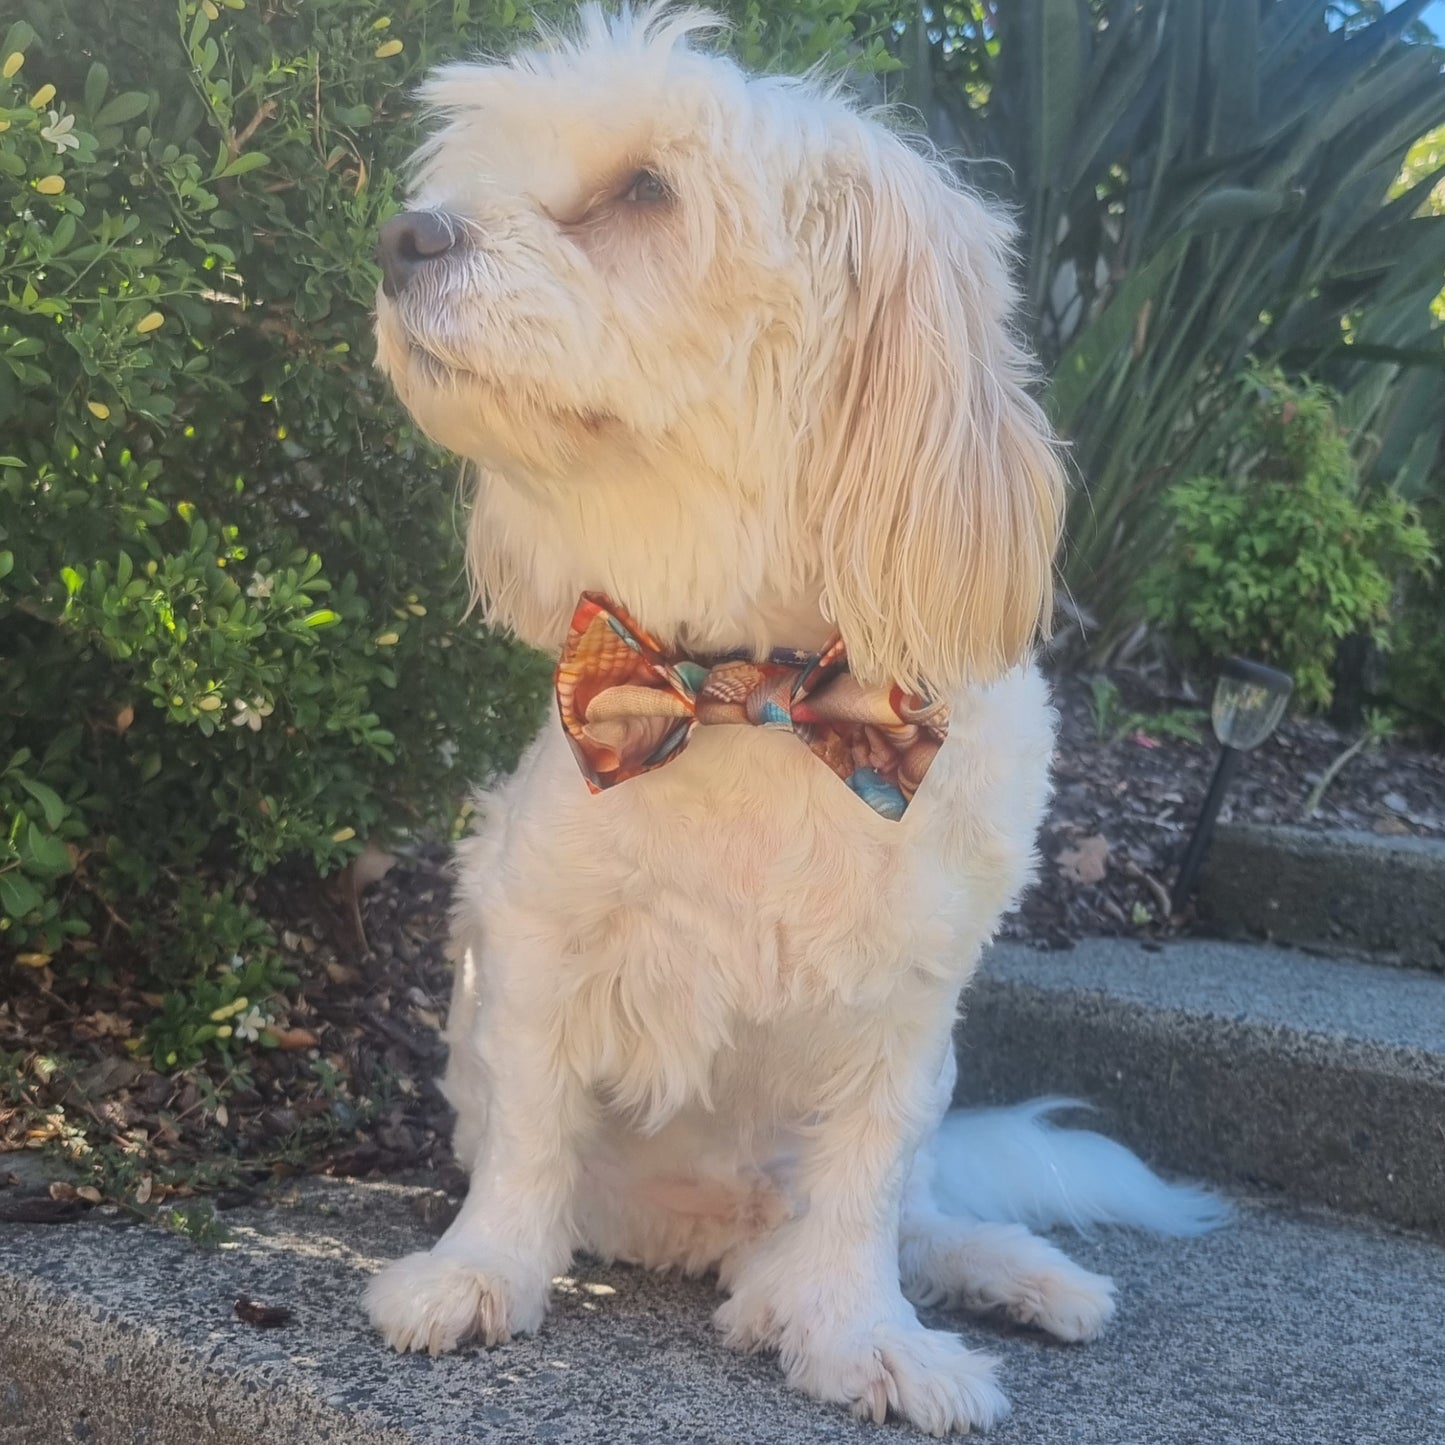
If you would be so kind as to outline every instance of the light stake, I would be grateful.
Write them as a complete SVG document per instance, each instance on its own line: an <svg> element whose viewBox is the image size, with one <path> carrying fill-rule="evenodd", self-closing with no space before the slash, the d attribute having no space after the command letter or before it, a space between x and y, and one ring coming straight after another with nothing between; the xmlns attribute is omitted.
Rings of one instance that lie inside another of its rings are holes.
<svg viewBox="0 0 1445 1445"><path fill-rule="evenodd" d="M1239 658L1229 658L1221 668L1211 706L1211 725L1222 749L1195 828L1187 846L1171 896L1171 908L1177 915L1188 901L1212 839L1216 817L1244 755L1266 740L1277 729L1294 688L1291 675L1263 664Z"/></svg>

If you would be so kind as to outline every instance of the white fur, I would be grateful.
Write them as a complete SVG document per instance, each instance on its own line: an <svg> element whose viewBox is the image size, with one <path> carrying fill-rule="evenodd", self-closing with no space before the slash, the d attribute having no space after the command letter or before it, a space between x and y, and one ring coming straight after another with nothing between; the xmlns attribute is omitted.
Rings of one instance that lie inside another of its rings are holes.
<svg viewBox="0 0 1445 1445"><path fill-rule="evenodd" d="M877 817L796 739L768 730L708 727L666 768L591 797L555 720L483 808L482 829L459 849L448 1096L458 1111L456 1147L473 1180L461 1214L434 1249L390 1265L369 1290L372 1319L397 1348L441 1350L537 1328L550 1284L575 1250L717 1275L728 1295L717 1321L731 1344L774 1349L796 1386L876 1420L891 1411L936 1434L988 1425L1007 1409L987 1358L920 1324L903 1295L1007 1312L1067 1339L1089 1338L1112 1312L1112 1287L1020 1229L943 1216L931 1194L931 1138L952 1093L955 1008L989 934L1027 880L1047 792L1053 716L1027 650L1047 611L1062 473L1011 332L1006 225L929 158L819 84L751 78L688 43L705 22L683 12L609 18L587 8L577 33L506 64L452 65L426 91L443 124L419 158L412 206L450 215L465 243L378 312L379 361L420 424L477 465L470 557L490 617L555 650L580 590L604 590L663 638L698 651L819 645L840 625L859 673L947 691L954 714L947 742L901 823ZM625 199L639 168L663 175L674 198L648 209Z"/></svg>
<svg viewBox="0 0 1445 1445"><path fill-rule="evenodd" d="M1094 1224L1128 1226L1174 1236L1193 1236L1217 1228L1229 1219L1229 1206L1217 1195L1195 1187L1164 1183L1123 1146L1092 1131L1056 1128L1047 1121L1052 1112L1083 1107L1077 1100L1044 1098L1010 1108L972 1110L949 1115L941 1124L936 1145L949 1162L981 1158L989 1160L988 1171L943 1169L934 1185L938 1198L951 1212L1045 1228L1062 1224L1083 1230Z"/></svg>

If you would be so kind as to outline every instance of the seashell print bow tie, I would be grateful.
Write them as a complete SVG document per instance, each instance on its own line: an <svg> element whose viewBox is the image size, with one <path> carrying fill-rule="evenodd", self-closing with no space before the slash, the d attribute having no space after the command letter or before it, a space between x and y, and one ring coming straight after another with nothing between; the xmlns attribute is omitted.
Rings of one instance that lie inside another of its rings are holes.
<svg viewBox="0 0 1445 1445"><path fill-rule="evenodd" d="M665 649L622 610L599 593L582 594L556 669L555 686L561 721L588 786L594 793L662 766L680 754L697 725L738 724L790 730L860 798L886 819L900 819L944 740L949 721L947 705L897 688L865 687L849 674L845 643L838 637L819 653L778 649L763 663L735 657L695 660Z"/></svg>

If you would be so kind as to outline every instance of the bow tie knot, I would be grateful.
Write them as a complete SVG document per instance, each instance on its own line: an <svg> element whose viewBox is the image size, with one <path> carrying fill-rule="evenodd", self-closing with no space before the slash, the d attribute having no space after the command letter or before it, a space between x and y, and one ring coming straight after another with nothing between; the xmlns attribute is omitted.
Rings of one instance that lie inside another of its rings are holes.
<svg viewBox="0 0 1445 1445"><path fill-rule="evenodd" d="M781 729L794 733L861 798L886 818L900 818L945 738L949 717L945 705L898 688L864 687L849 673L845 645L839 637L818 653L778 650L762 663L743 658L693 659L667 650L606 598L587 592L579 602L556 671L556 694L562 723L587 784L595 792L660 767L678 755L696 726L729 724Z"/></svg>

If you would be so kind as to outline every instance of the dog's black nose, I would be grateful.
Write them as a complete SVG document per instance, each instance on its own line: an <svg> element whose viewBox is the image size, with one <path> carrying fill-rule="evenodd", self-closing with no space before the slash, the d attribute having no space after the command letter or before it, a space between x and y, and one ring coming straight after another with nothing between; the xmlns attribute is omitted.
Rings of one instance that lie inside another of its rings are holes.
<svg viewBox="0 0 1445 1445"><path fill-rule="evenodd" d="M378 233L378 257L383 273L383 290L387 296L394 297L401 293L425 264L447 253L457 244L462 231L448 216L434 211L402 212L383 222Z"/></svg>

